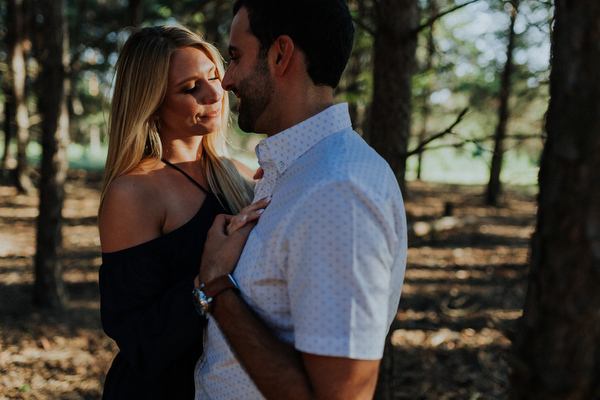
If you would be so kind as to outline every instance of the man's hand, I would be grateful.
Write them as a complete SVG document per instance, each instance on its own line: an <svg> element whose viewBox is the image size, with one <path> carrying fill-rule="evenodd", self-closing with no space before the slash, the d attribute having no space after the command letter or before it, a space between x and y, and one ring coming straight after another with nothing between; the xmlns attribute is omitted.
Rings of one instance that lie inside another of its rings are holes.
<svg viewBox="0 0 600 400"><path fill-rule="evenodd" d="M211 229L208 232L201 263L200 272L196 284L207 283L220 276L232 273L235 268L248 237L252 229L256 225L256 221L247 222L244 226L227 235L227 227L235 216L221 214L216 217Z"/></svg>

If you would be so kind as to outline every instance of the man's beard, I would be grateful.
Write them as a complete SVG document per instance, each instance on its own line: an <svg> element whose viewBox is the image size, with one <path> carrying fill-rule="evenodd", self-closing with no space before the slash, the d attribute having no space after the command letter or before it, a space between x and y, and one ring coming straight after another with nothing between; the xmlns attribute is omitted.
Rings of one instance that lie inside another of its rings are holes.
<svg viewBox="0 0 600 400"><path fill-rule="evenodd" d="M273 83L270 76L270 72L266 56L260 57L251 74L242 80L236 88L240 101L238 124L242 131L247 132L264 133L262 132L256 132L255 127L257 121L263 113L271 101L273 90Z"/></svg>

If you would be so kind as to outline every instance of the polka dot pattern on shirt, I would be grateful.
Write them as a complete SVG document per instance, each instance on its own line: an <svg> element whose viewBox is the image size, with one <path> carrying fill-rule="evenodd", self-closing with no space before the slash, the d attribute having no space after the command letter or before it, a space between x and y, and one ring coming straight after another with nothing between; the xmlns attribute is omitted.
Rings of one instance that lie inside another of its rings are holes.
<svg viewBox="0 0 600 400"><path fill-rule="evenodd" d="M402 198L394 175L387 164L352 130L346 105L336 105L294 127L261 141L256 150L264 175L255 189L255 200L272 194L272 200L249 237L234 275L240 286L242 297L278 338L307 353L362 359L377 359L381 357L386 333L397 309L406 261L406 223ZM196 399L263 399L229 348L216 323L210 319L206 338L205 357L196 370L197 384L203 394Z"/></svg>

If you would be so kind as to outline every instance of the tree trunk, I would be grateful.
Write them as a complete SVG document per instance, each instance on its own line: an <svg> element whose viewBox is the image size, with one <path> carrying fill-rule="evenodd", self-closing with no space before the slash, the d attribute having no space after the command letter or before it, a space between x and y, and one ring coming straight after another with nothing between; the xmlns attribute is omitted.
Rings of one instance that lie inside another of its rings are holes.
<svg viewBox="0 0 600 400"><path fill-rule="evenodd" d="M365 107L365 103L370 101L365 91L363 75L371 72L373 62L371 58L372 50L372 31L369 27L375 24L371 14L372 8L368 3L368 0L357 0L348 5L353 11L356 30L353 50L347 65L346 70L342 78L344 81L343 89L346 93L346 99L353 128L366 142L370 143L370 129L369 106ZM336 93L340 93L340 87L337 87Z"/></svg>
<svg viewBox="0 0 600 400"><path fill-rule="evenodd" d="M142 24L143 20L144 12L145 0L129 0L128 7L128 16L129 24L134 27L138 27Z"/></svg>
<svg viewBox="0 0 600 400"><path fill-rule="evenodd" d="M62 247L62 210L65 194L64 187L68 165L66 157L66 151L69 139L68 130L69 123L65 89L67 80L65 71L67 42L66 17L66 0L47 1L43 0L40 4L44 21L42 29L44 56L41 60L42 71L39 80L42 87L39 96L39 106L43 117L42 128L42 144L43 150L41 168L39 214L37 225L37 251L35 259L35 269L36 277L34 291L34 302L39 306L53 308L61 308L67 299L62 278L62 268L59 257Z"/></svg>
<svg viewBox="0 0 600 400"><path fill-rule="evenodd" d="M29 175L29 169L26 151L29 140L29 117L26 103L25 88L26 76L25 53L23 43L25 39L24 28L23 0L9 0L7 4L7 16L6 20L8 27L8 45L10 76L12 79L12 85L11 89L12 95L14 117L14 121L16 126L17 148L17 164L15 178L15 185L21 193L29 194L33 192L34 188L33 184Z"/></svg>
<svg viewBox="0 0 600 400"><path fill-rule="evenodd" d="M374 46L373 99L370 118L371 128L369 133L371 146L389 163L395 174L402 191L406 195L405 173L406 167L406 156L410 132L411 118L412 78L414 71L416 46L419 21L418 0L383 0L374 2L377 18ZM393 378L393 347L390 340L391 329L386 341L385 349L380 369L379 378L374 399L381 400L392 400L394 395Z"/></svg>
<svg viewBox="0 0 600 400"><path fill-rule="evenodd" d="M495 145L491 163L490 176L487 189L486 204L496 206L498 205L498 198L501 191L501 182L500 178L504 151L504 140L506 136L507 125L509 117L509 112L508 105L511 89L511 81L513 70L512 62L515 43L516 33L514 29L520 0L513 0L509 3L513 6L510 11L511 17L511 21L508 36L507 57L503 73L499 99L498 122L495 134Z"/></svg>
<svg viewBox="0 0 600 400"><path fill-rule="evenodd" d="M15 118L14 115L14 95L12 85L6 84L3 89L4 97L5 95L4 110L4 150L0 166L4 177L8 177L8 170L10 157L10 143L14 135L13 122Z"/></svg>
<svg viewBox="0 0 600 400"><path fill-rule="evenodd" d="M360 71L360 61L359 59L360 55L358 52L354 51L351 55L347 65L345 75L342 77L344 90L346 92L346 96L348 103L348 108L350 117L354 130L361 134L361 125L359 120L359 116L357 100L358 96L358 82Z"/></svg>
<svg viewBox="0 0 600 400"><path fill-rule="evenodd" d="M428 130L427 129L427 125L431 111L430 97L435 80L435 75L432 70L433 66L433 58L436 52L434 38L434 24L433 22L427 34L427 61L423 72L428 74L428 81L426 86L423 90L422 123L422 128L419 134L419 143L422 143L426 138ZM429 18L432 19L436 18L438 14L437 0L428 0L428 8ZM417 180L421 180L423 155L423 151L418 153L417 176Z"/></svg>
<svg viewBox="0 0 600 400"><path fill-rule="evenodd" d="M392 328L386 338L383 357L381 361L376 389L373 400L395 400L394 362L394 350L391 338Z"/></svg>
<svg viewBox="0 0 600 400"><path fill-rule="evenodd" d="M222 1L208 2L202 6L204 16L206 18L203 24L204 38L209 42L214 44L220 48L222 44L226 47L225 43L221 43L223 39L223 36L220 32L220 26L224 23L223 18L226 13L232 8L232 3L228 0L227 1L221 0Z"/></svg>
<svg viewBox="0 0 600 400"><path fill-rule="evenodd" d="M531 270L523 317L513 345L514 359L510 383L516 399L592 399L600 397L600 243L600 108L600 15L600 2L596 0L555 0L556 25L554 30L552 69L550 80L551 97L546 120L547 141L542 156L539 179L538 213L536 231L532 239Z"/></svg>
<svg viewBox="0 0 600 400"><path fill-rule="evenodd" d="M376 8L377 26L374 42L373 98L371 112L370 144L391 166L404 193L406 192L405 177L407 147L410 133L411 115L411 84L414 71L417 36L419 21L418 0L382 0L374 3Z"/></svg>

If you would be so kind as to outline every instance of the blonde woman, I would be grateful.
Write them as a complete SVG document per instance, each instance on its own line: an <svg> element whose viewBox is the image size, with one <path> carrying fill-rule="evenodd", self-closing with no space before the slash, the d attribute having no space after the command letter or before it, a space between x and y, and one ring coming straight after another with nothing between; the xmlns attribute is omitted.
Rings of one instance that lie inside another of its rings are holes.
<svg viewBox="0 0 600 400"><path fill-rule="evenodd" d="M101 312L103 329L120 347L106 378L103 399L192 399L194 395L194 366L202 351L202 332L206 321L196 311L192 297L207 232L217 214L241 212L236 228L258 217L268 202L262 201L246 207L252 200L252 182L239 173L235 163L228 159L225 148L225 135L228 119L228 99L220 85L224 70L220 53L198 35L183 27L151 27L137 30L130 35L119 56L109 122L109 146L99 212L99 228L103 260L100 271Z"/></svg>

